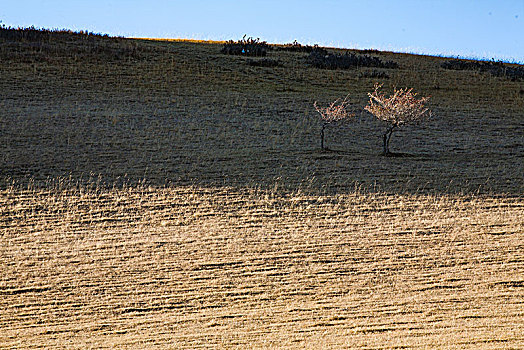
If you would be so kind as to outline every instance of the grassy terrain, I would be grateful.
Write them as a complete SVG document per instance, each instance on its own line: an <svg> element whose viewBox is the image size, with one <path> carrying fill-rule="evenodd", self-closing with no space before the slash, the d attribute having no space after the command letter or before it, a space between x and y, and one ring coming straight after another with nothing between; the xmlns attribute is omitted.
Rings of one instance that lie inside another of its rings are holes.
<svg viewBox="0 0 524 350"><path fill-rule="evenodd" d="M400 69L383 69L391 78L382 80L387 88L410 86L423 95L431 95L434 117L425 124L394 133L390 147L402 157L381 157L381 133L384 126L362 111L376 79L364 78L370 68L330 71L307 66L304 53L271 50L267 57L281 61L281 67L267 68L246 65L246 58L219 54L221 44L136 40L64 35L48 41L0 40L0 348L236 348L492 348L515 349L524 348L524 83L477 72L445 70L439 66L446 59L388 53L373 53L381 58L399 63ZM344 128L326 130L327 153L320 150L320 123L312 102L327 103L350 92L356 119Z"/></svg>

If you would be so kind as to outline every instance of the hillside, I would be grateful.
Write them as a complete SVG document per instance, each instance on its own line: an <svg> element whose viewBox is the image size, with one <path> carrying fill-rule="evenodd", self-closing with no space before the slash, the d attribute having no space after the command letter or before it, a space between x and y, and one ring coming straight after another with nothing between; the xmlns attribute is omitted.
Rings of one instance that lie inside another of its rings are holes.
<svg viewBox="0 0 524 350"><path fill-rule="evenodd" d="M220 43L111 38L89 33L0 30L0 296L0 348L376 348L495 348L516 349L524 347L524 222L524 81L475 67L464 61L453 69L445 69L446 58L379 52L349 52L396 63L398 68L357 67L333 70L311 66L308 53L274 48L263 58L222 54ZM386 157L381 154L383 125L363 110L375 82L384 83L385 88L411 87L423 96L431 96L432 119L419 125L406 127L392 136L391 147L398 156ZM320 150L320 121L312 103L326 104L349 94L356 117L344 127L326 129L328 151ZM274 68L250 65L264 58L279 62ZM522 66L500 64L507 73Z"/></svg>
<svg viewBox="0 0 524 350"><path fill-rule="evenodd" d="M258 184L271 185L277 180L292 186L315 179L317 187L335 181L339 186L353 188L354 184L375 185L386 191L427 189L431 191L485 192L522 194L523 190L522 176L524 83L472 71L445 70L439 65L447 59L386 53L373 54L379 58L398 62L399 69L383 69L390 79L362 78L363 73L377 69L324 70L311 67L304 61L308 54L271 50L268 56L282 63L282 67L267 68L247 66L245 57L222 55L219 44L210 44L94 38L89 41L80 39L51 41L40 46L27 42L2 46L2 176L45 178L72 174L76 179L92 172L111 184L116 178L126 176L134 183L144 179L154 184L176 183L245 186ZM388 87L412 87L422 95L430 95L435 117L419 127L408 127L392 137L392 149L408 155L399 160L381 157L382 125L361 109L368 101L367 94L378 80ZM320 121L313 107L314 100L324 105L349 93L358 117L343 130L327 130L327 145L338 152L327 154L319 152Z"/></svg>

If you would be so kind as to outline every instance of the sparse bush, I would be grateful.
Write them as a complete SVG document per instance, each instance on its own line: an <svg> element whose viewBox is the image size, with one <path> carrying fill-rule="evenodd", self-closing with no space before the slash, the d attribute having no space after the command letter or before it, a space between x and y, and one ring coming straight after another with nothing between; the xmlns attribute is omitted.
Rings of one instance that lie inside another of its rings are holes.
<svg viewBox="0 0 524 350"><path fill-rule="evenodd" d="M316 110L320 115L322 120L321 137L321 149L325 151L324 143L325 129L327 125L337 122L344 121L355 115L351 113L346 109L349 103L349 95L347 95L342 102L339 98L326 107L318 107L316 101L314 102L314 106Z"/></svg>
<svg viewBox="0 0 524 350"><path fill-rule="evenodd" d="M329 53L323 49L321 50L315 50L311 52L308 58L308 63L317 68L330 69L347 69L359 67L393 68L398 68L398 64L393 61L381 61L377 56L358 55L348 52L341 54Z"/></svg>
<svg viewBox="0 0 524 350"><path fill-rule="evenodd" d="M325 48L315 45L314 48L311 53L314 53L316 55L328 56L329 54L329 53Z"/></svg>
<svg viewBox="0 0 524 350"><path fill-rule="evenodd" d="M221 53L231 55L253 56L258 57L266 56L267 51L271 50L271 48L266 41L262 41L258 38L254 39L250 37L246 39L246 34L242 39L236 42L232 40L225 43L221 50Z"/></svg>
<svg viewBox="0 0 524 350"><path fill-rule="evenodd" d="M485 72L497 77L505 77L513 81L520 81L524 80L524 66L520 65L512 66L508 65L501 61L491 61L487 62L481 61L475 61L461 60L455 59L457 60L450 60L442 63L441 67L445 69L456 70L467 70Z"/></svg>
<svg viewBox="0 0 524 350"><path fill-rule="evenodd" d="M281 51L300 52L309 53L317 49L318 49L318 45L311 46L309 45L303 45L299 43L296 40L292 42L294 43L289 43L282 46L277 47L277 51Z"/></svg>
<svg viewBox="0 0 524 350"><path fill-rule="evenodd" d="M271 59L265 58L261 59L259 59L253 60L254 59L249 59L246 61L248 65L252 66L263 67L276 67L281 65L281 63L279 61Z"/></svg>
<svg viewBox="0 0 524 350"><path fill-rule="evenodd" d="M370 53L376 54L380 53L380 51L376 49L366 49L362 50L358 50L362 53L368 54L372 54Z"/></svg>
<svg viewBox="0 0 524 350"><path fill-rule="evenodd" d="M430 110L425 106L430 97L422 97L418 99L412 89L394 89L394 93L388 98L384 92L380 91L382 84L375 84L373 93L367 93L370 98L369 104L364 108L380 120L385 121L388 125L386 130L383 135L383 151L384 155L389 156L393 154L389 151L389 143L392 133L397 129L405 124L416 123L431 115Z"/></svg>

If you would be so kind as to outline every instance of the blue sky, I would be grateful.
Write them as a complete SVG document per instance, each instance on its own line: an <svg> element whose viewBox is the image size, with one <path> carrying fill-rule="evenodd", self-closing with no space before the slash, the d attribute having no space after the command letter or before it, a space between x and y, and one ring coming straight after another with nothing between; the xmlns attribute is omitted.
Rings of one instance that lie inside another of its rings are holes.
<svg viewBox="0 0 524 350"><path fill-rule="evenodd" d="M7 26L30 26L91 31L133 37L210 39L217 40L239 39L245 34L273 43L291 42L295 39L302 43L351 48L372 48L392 51L481 58L524 62L524 0L397 0L352 1L268 0L219 1L203 0L173 1L151 0L147 1L129 0L96 0L84 1L36 0L20 1L0 0L0 20Z"/></svg>

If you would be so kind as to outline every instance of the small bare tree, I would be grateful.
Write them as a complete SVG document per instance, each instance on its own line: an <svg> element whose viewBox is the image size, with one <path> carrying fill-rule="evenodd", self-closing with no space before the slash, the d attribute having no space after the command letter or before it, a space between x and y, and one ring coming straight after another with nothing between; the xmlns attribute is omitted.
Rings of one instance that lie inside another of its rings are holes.
<svg viewBox="0 0 524 350"><path fill-rule="evenodd" d="M375 84L373 93L367 93L370 98L369 104L364 108L369 112L379 119L386 122L388 125L383 137L383 147L384 155L388 156L392 154L389 149L389 143L392 133L398 128L406 124L417 123L431 115L431 111L425 106L430 97L422 97L418 99L412 89L394 89L394 93L388 98L384 92L380 91L382 84Z"/></svg>
<svg viewBox="0 0 524 350"><path fill-rule="evenodd" d="M321 149L323 150L327 149L324 146L325 130L326 126L335 122L346 120L355 115L351 113L346 109L349 103L349 95L347 95L342 102L339 98L326 107L318 107L316 101L314 102L314 106L316 110L320 115L322 120L321 137Z"/></svg>

